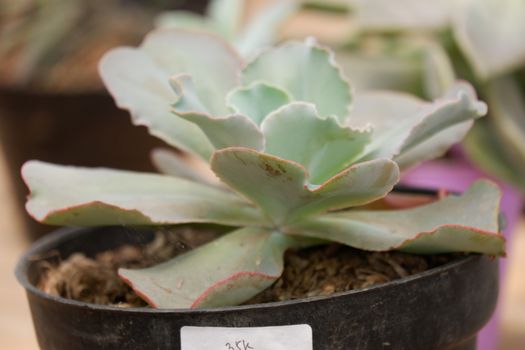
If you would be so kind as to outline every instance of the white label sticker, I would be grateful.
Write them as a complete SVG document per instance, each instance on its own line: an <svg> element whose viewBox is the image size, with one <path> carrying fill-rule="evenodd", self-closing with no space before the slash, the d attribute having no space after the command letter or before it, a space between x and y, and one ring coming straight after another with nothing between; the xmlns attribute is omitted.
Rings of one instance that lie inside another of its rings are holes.
<svg viewBox="0 0 525 350"><path fill-rule="evenodd" d="M310 326L306 324L298 325L263 327L232 328L220 327L201 327L185 326L181 328L181 350L313 350L312 337L312 330Z"/></svg>

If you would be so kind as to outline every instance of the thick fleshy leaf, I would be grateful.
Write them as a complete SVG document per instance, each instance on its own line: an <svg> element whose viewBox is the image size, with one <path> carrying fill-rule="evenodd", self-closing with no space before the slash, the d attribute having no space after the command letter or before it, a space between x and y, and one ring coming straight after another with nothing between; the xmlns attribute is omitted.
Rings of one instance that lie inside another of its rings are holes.
<svg viewBox="0 0 525 350"><path fill-rule="evenodd" d="M156 65L164 69L167 74L166 79L178 74L185 73L190 75L195 85L195 93L212 114L225 115L227 111L224 101L226 95L234 86L238 85L240 72L243 65L242 60L228 43L216 36L209 34L179 30L158 30L149 34L142 44L140 49L147 53L154 61Z"/></svg>
<svg viewBox="0 0 525 350"><path fill-rule="evenodd" d="M247 86L242 86L235 89L230 92L227 97L227 104L233 111L247 116L255 123L259 125L269 113L290 102L291 98L288 93L274 86L260 82L255 82Z"/></svg>
<svg viewBox="0 0 525 350"><path fill-rule="evenodd" d="M454 33L459 45L479 76L486 79L509 71L525 63L525 41L522 36L525 31L525 0L463 0L455 13L453 24Z"/></svg>
<svg viewBox="0 0 525 350"><path fill-rule="evenodd" d="M465 129L469 128L473 120L482 116L486 113L486 105L482 102L477 100L474 90L467 83L457 83L445 96L429 104L412 96L400 93L384 92L368 92L356 97L353 113L349 121L351 125L359 126L368 123L372 124L374 128L373 141L367 146L365 159L388 158L396 156L402 157L406 153L413 151L406 164L411 165L420 161L429 159L425 152L415 152L416 146L428 150L430 145L437 150L443 150L460 141ZM432 156L441 154L437 151L432 153ZM418 159L413 155L417 155L424 158Z"/></svg>
<svg viewBox="0 0 525 350"><path fill-rule="evenodd" d="M453 0L398 0L394 1L386 0L351 0L352 7L355 11L355 17L359 26L366 30L379 30L383 31L408 30L436 30L445 28L450 22L453 9Z"/></svg>
<svg viewBox="0 0 525 350"><path fill-rule="evenodd" d="M479 181L461 196L450 196L436 202L410 209L387 211L365 211L351 210L309 219L285 229L286 232L339 242L356 248L373 251L402 250L414 253L429 254L452 252L474 252L492 255L505 255L504 238L498 227L500 192L495 184L485 181Z"/></svg>
<svg viewBox="0 0 525 350"><path fill-rule="evenodd" d="M345 120L348 114L351 101L351 93L350 88L340 69L336 64L332 53L316 44L308 38L304 43L294 42L287 43L279 47L263 52L253 61L246 66L242 73L243 84L247 85L256 81L262 81L283 89L289 93L293 100L314 103L321 115L336 115L341 122Z"/></svg>
<svg viewBox="0 0 525 350"><path fill-rule="evenodd" d="M209 168L209 164L203 160L188 153L176 152L170 149L156 148L151 152L151 161L155 167L160 173L176 177L187 179L193 182L216 186L220 184L214 173Z"/></svg>
<svg viewBox="0 0 525 350"><path fill-rule="evenodd" d="M237 146L251 148L262 151L264 142L263 135L251 119L239 114L230 115L225 117L214 117L208 114L194 113L179 113L180 117L197 125L205 133L209 140L216 149L220 149Z"/></svg>
<svg viewBox="0 0 525 350"><path fill-rule="evenodd" d="M177 99L168 82L169 74L160 67L156 66L153 60L146 54L140 50L128 48L119 48L111 51L104 56L100 64L100 72L106 86L115 99L118 106L131 112L132 120L135 125L143 125L147 127L150 133L171 145L186 151L194 153L206 159L211 155L212 147L206 137L198 127L184 120L174 117L171 111L171 104Z"/></svg>
<svg viewBox="0 0 525 350"><path fill-rule="evenodd" d="M298 9L299 5L297 1L291 0L278 0L263 8L249 20L244 29L239 34L235 41L235 45L240 54L244 57L250 57L258 51L277 42L277 35L281 25Z"/></svg>
<svg viewBox="0 0 525 350"><path fill-rule="evenodd" d="M311 214L365 204L385 196L399 179L399 171L397 165L393 162L385 159L381 159L357 164L343 171L319 186L313 186L308 183L307 174L305 168L297 163L267 154L244 148L231 148L215 152L211 162L212 169L222 181L260 206L274 224L279 225L296 220Z"/></svg>
<svg viewBox="0 0 525 350"><path fill-rule="evenodd" d="M220 149L233 146L240 146L262 150L264 142L262 134L255 123L249 118L240 114L236 114L224 116L213 114L215 112L205 106L197 95L195 86L191 77L187 75L183 74L172 77L170 81L173 88L178 97L177 101L174 105L174 113L179 117L197 125L205 134L215 149Z"/></svg>
<svg viewBox="0 0 525 350"><path fill-rule="evenodd" d="M182 119L174 117L171 113L171 105L178 99L169 86L168 79L175 74L186 73L191 74L196 86L196 94L207 108L215 113L227 113L224 99L228 91L237 84L242 62L232 49L218 38L207 34L177 30L157 30L148 35L139 48L117 48L106 54L100 63L100 71L105 84L121 108L130 110L135 124L147 126L152 134L181 149L198 154L207 159L213 149L205 136L198 127Z"/></svg>
<svg viewBox="0 0 525 350"><path fill-rule="evenodd" d="M283 268L283 255L288 248L301 245L293 238L264 228L242 228L168 261L150 268L138 270L120 269L118 274L132 286L134 290L154 307L163 308L192 308L215 307L237 305L246 301L270 286L281 275Z"/></svg>
<svg viewBox="0 0 525 350"><path fill-rule="evenodd" d="M294 102L270 114L264 121L261 126L265 139L265 153L296 162L304 166L309 174L309 182L313 184L321 184L347 167L362 154L371 137L372 128L354 129L350 127L341 125L335 117L320 118L314 105L302 102Z"/></svg>
<svg viewBox="0 0 525 350"><path fill-rule="evenodd" d="M183 73L172 76L169 80L171 87L176 95L176 99L173 104L173 111L175 114L192 112L193 113L212 113L217 112L211 110L199 97L193 80L190 74Z"/></svg>
<svg viewBox="0 0 525 350"><path fill-rule="evenodd" d="M185 223L215 223L234 226L260 224L262 215L248 203L234 194L207 186L174 177L154 174L138 173L100 168L94 169L54 165L37 161L30 161L25 164L22 170L23 176L31 192L25 208L36 220L51 224L87 226L114 225L163 225Z"/></svg>
<svg viewBox="0 0 525 350"><path fill-rule="evenodd" d="M464 139L464 138L471 128L474 122L472 121L467 121L450 127L438 132L427 139L421 142L416 146L409 149L394 157L394 159L401 169L405 170L414 166L422 162L438 158L442 156L455 144Z"/></svg>

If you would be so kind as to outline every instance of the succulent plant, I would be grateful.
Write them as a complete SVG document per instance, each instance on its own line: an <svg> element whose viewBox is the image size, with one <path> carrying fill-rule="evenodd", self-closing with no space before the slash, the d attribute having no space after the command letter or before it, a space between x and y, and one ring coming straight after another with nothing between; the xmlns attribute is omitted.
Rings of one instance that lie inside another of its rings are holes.
<svg viewBox="0 0 525 350"><path fill-rule="evenodd" d="M23 168L23 176L31 191L27 205L28 213L41 222L62 225L136 225L145 226L208 223L232 227L231 231L211 242L154 267L136 270L121 269L119 275L153 306L173 308L222 306L242 303L271 285L281 275L285 250L335 242L370 251L400 250L414 253L475 252L498 256L504 254L504 239L498 229L499 189L490 182L480 181L460 196L452 195L430 204L403 210L372 210L361 207L387 195L399 179L399 170L440 155L450 146L461 139L476 119L486 113L486 108L467 83L459 82L440 98L430 103L404 93L384 92L354 93L334 60L332 53L311 39L301 42L289 42L263 52L246 64L229 45L212 35L182 30L160 30L150 33L139 48L117 48L106 54L100 65L102 78L119 106L130 111L135 124L146 126L151 133L203 163L212 176L200 172L177 153L156 153L155 161L168 175L136 173L118 170L77 168L30 161Z"/></svg>
<svg viewBox="0 0 525 350"><path fill-rule="evenodd" d="M473 82L476 89L489 106L489 117L477 124L464 143L466 151L472 160L489 173L509 182L525 194L525 170L523 166L525 158L525 127L523 121L525 110L525 87L522 82L525 65L525 41L521 38L525 28L525 2L521 0L446 0L431 0L427 1L409 0L394 2L386 0L349 0L356 29L338 58L345 70L359 88L391 88L413 92L423 96L435 97L450 88L457 77Z"/></svg>

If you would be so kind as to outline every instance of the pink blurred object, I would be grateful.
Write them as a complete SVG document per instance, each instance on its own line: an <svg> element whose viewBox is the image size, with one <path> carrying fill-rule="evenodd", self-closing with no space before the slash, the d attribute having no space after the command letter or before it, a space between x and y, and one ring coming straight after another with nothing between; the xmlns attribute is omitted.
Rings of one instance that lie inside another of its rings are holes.
<svg viewBox="0 0 525 350"><path fill-rule="evenodd" d="M403 175L401 182L402 184L420 188L441 189L458 192L462 192L474 181L481 178L488 178L496 182L502 190L503 195L501 205L501 210L504 214L506 219L506 226L504 229L504 234L507 240L507 245L511 244L511 235L518 222L523 206L523 201L519 192L508 185L484 173L475 167L461 154L461 150L457 150L453 153L458 157L450 159L437 160L423 164L409 171ZM499 311L498 308L490 321L480 333L478 337L478 350L493 350L498 348L499 338ZM506 259L500 259L500 288L505 278L506 263Z"/></svg>

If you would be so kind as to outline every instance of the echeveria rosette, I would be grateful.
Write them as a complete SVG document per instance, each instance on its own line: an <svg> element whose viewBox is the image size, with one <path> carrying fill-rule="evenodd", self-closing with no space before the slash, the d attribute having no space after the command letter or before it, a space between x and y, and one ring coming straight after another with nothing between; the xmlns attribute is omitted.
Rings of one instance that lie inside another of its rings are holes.
<svg viewBox="0 0 525 350"><path fill-rule="evenodd" d="M213 36L188 31L170 30L151 33L139 49L117 49L107 54L102 63L102 76L120 106L128 108L136 121L149 127L151 133L200 158L221 182L218 186L212 176L205 177L194 167L185 167L187 159L170 153L156 151L154 160L168 175L143 174L105 169L93 169L57 166L34 161L24 165L23 174L31 192L26 208L38 220L54 224L81 225L169 225L199 223L210 223L237 228L218 239L158 266L141 270L120 270L121 276L154 307L201 307L239 304L265 289L279 277L283 268L283 254L287 249L334 241L367 250L401 249L422 253L462 250L497 255L504 254L503 239L497 228L498 190L488 183L478 184L460 198L452 197L419 209L386 212L345 210L372 202L387 195L399 179L399 163L403 168L436 156L461 138L474 120L485 113L485 106L466 83L458 83L442 97L431 103L398 93L354 94L329 51L312 41L287 43L262 53L246 65L224 41ZM436 206L461 214L441 216Z"/></svg>

